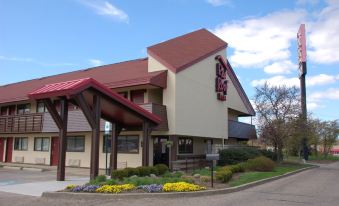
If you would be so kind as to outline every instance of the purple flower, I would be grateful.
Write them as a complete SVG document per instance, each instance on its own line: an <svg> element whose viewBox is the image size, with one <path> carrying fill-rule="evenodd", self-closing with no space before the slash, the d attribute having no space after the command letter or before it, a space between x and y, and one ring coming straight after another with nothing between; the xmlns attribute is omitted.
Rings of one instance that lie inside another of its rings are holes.
<svg viewBox="0 0 339 206"><path fill-rule="evenodd" d="M145 191L150 193L157 192L161 192L163 188L163 186L161 185L155 184L152 184L148 185L142 185L137 188L142 189Z"/></svg>
<svg viewBox="0 0 339 206"><path fill-rule="evenodd" d="M93 185L86 185L88 186L84 187L82 191L85 192L95 192L96 190L97 189L101 186Z"/></svg>
<svg viewBox="0 0 339 206"><path fill-rule="evenodd" d="M72 189L72 192L82 192L83 190L86 186L84 185L79 185L81 186L77 186Z"/></svg>

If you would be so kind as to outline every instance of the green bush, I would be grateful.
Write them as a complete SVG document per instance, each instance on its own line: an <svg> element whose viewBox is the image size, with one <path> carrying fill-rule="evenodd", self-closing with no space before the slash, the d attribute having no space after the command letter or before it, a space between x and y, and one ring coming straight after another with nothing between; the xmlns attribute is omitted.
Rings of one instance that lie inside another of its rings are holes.
<svg viewBox="0 0 339 206"><path fill-rule="evenodd" d="M233 174L231 170L224 168L225 169L218 170L216 173L216 179L222 181L223 183L227 183L232 177Z"/></svg>
<svg viewBox="0 0 339 206"><path fill-rule="evenodd" d="M150 174L152 174L159 175L159 171L158 168L157 168L153 166L148 167L150 168Z"/></svg>
<svg viewBox="0 0 339 206"><path fill-rule="evenodd" d="M273 171L276 165L274 161L269 158L262 156L251 159L249 159L246 163L246 168L247 170L256 171L262 171L264 172Z"/></svg>
<svg viewBox="0 0 339 206"><path fill-rule="evenodd" d="M127 171L128 175L128 177L135 175L139 176L139 172L138 168L132 168L126 167L128 168L123 169Z"/></svg>
<svg viewBox="0 0 339 206"><path fill-rule="evenodd" d="M243 148L234 148L224 149L219 151L220 156L220 160L218 161L218 165L222 166L229 165L233 165L238 163L243 162L261 155L261 154L257 148L245 147Z"/></svg>
<svg viewBox="0 0 339 206"><path fill-rule="evenodd" d="M90 180L89 184L94 185L100 185L102 183L106 182L106 176L104 175L101 175L97 176L94 180Z"/></svg>
<svg viewBox="0 0 339 206"><path fill-rule="evenodd" d="M122 170L114 170L112 173L112 178L117 179L122 179L126 177L128 177L129 173L128 175L128 170L124 169L120 169Z"/></svg>
<svg viewBox="0 0 339 206"><path fill-rule="evenodd" d="M169 171L169 169L167 165L163 164L158 164L154 166L158 171L158 175L162 175Z"/></svg>
<svg viewBox="0 0 339 206"><path fill-rule="evenodd" d="M106 181L105 184L110 185L114 185L118 184L118 181L115 179L110 179Z"/></svg>
<svg viewBox="0 0 339 206"><path fill-rule="evenodd" d="M139 166L141 167L137 167L139 174L139 176L147 176L151 174L151 167L145 166Z"/></svg>
<svg viewBox="0 0 339 206"><path fill-rule="evenodd" d="M262 155L273 160L273 161L277 161L277 154L270 150L262 149L260 150L259 150Z"/></svg>
<svg viewBox="0 0 339 206"><path fill-rule="evenodd" d="M185 174L183 172L177 171L173 173L172 173L168 171L166 173L162 175L162 177L167 178L178 178L183 176Z"/></svg>
<svg viewBox="0 0 339 206"><path fill-rule="evenodd" d="M245 170L244 164L238 163L240 164L226 166L221 169L227 169L231 171L233 173L235 173L244 172Z"/></svg>

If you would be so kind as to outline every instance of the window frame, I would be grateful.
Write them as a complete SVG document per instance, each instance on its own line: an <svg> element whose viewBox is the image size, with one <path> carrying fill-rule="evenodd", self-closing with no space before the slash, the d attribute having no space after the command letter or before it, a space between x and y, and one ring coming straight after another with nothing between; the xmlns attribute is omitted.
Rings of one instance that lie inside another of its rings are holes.
<svg viewBox="0 0 339 206"><path fill-rule="evenodd" d="M86 143L85 136L67 136L66 145L66 152L85 152L85 147ZM76 139L82 139L83 141L83 146L82 150L79 150L73 149L77 147L75 145L75 147L71 149L69 147L69 141L72 141L73 140L75 144L76 145Z"/></svg>
<svg viewBox="0 0 339 206"><path fill-rule="evenodd" d="M29 103L25 104L18 104L16 108L16 114L18 115L22 115L31 113L31 104ZM23 111L22 113L19 111Z"/></svg>
<svg viewBox="0 0 339 206"><path fill-rule="evenodd" d="M36 113L43 113L47 112L47 109L45 104L43 103L45 102L39 101L38 101L36 105ZM42 104L43 106L43 111L39 111L39 108L42 108L38 106L40 105L38 104Z"/></svg>
<svg viewBox="0 0 339 206"><path fill-rule="evenodd" d="M15 137L14 140L13 150L18 151L28 151L28 137ZM23 148L24 144L23 143L24 141L22 140L26 140L26 148ZM18 147L17 145L17 141L19 141L18 145L19 143Z"/></svg>
<svg viewBox="0 0 339 206"><path fill-rule="evenodd" d="M120 135L118 136L117 147L118 151L117 152L121 154L139 154L140 146L140 136L138 135ZM119 149L119 138L125 138L125 143L129 141L126 140L129 138L137 138L137 146L136 151L128 151L124 150L122 151L120 147ZM107 153L110 153L111 149L111 135L107 135L108 137L108 143L109 143L107 147ZM105 137L106 136L105 134L102 136L103 142L102 153L106 153L105 148L106 150L106 146Z"/></svg>
<svg viewBox="0 0 339 206"><path fill-rule="evenodd" d="M178 140L178 154L193 154L194 152L194 143L193 138L189 137L180 137ZM185 140L183 141L185 141L184 150L181 150L180 140L181 141ZM190 140L191 142L191 144L187 144L187 140ZM189 148L190 147L192 148Z"/></svg>
<svg viewBox="0 0 339 206"><path fill-rule="evenodd" d="M43 152L49 152L50 146L50 138L48 137L35 137L34 140L34 145L33 147L34 151ZM36 148L36 141L39 139L41 139L41 144L39 149ZM48 145L47 143L48 147L46 151L43 147L44 140L48 140Z"/></svg>

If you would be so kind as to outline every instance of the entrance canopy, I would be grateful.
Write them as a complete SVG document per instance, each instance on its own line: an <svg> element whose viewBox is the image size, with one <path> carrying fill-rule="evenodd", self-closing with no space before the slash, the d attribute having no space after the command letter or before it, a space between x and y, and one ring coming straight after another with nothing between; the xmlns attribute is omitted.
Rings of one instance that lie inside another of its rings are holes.
<svg viewBox="0 0 339 206"><path fill-rule="evenodd" d="M32 99L41 100L39 99L44 99L61 97L65 97L68 99L75 99L75 104L82 104L78 100L82 98L90 107L93 107L93 95L101 96L101 117L109 121L117 123L124 127L137 127L142 125L144 120L147 120L156 125L157 125L162 121L159 117L151 113L130 101L118 94L112 91L108 88L91 78L85 78L81 79L63 82L51 84L46 85L39 89L30 93L28 96Z"/></svg>
<svg viewBox="0 0 339 206"><path fill-rule="evenodd" d="M160 118L128 100L91 78L85 78L76 80L50 84L46 85L39 89L28 94L30 99L39 100L43 101L59 129L59 156L58 163L57 180L61 181L65 181L66 140L67 134L68 102L77 105L83 112L92 130L91 149L90 178L94 180L97 175L98 177L99 161L100 121L100 117L112 123L112 134L110 162L110 171L117 169L117 140L122 128L129 129L137 129L143 131L143 139L142 162L142 166L148 166L149 162L149 140L152 129L161 122ZM60 99L60 112L51 100Z"/></svg>

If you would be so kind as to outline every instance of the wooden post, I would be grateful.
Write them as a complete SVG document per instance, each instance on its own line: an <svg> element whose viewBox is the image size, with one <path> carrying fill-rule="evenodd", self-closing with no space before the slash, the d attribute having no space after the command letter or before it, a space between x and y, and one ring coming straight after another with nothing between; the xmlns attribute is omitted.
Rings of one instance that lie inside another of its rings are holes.
<svg viewBox="0 0 339 206"><path fill-rule="evenodd" d="M111 143L111 147L110 162L110 174L112 174L112 171L117 169L117 162L118 146L117 148L118 137L122 129L123 128L115 123L112 123Z"/></svg>
<svg viewBox="0 0 339 206"><path fill-rule="evenodd" d="M172 147L170 149L170 159L169 166L172 171L173 169L173 161L176 161L177 159L177 155L178 141L178 137L174 135L175 136L171 136L169 137L170 141L174 142L173 143Z"/></svg>
<svg viewBox="0 0 339 206"><path fill-rule="evenodd" d="M101 100L99 96L95 95L93 97L93 110L94 126L92 129L91 149L91 155L90 174L90 179L93 180L98 176L99 168L99 152L100 132L100 127L101 107Z"/></svg>
<svg viewBox="0 0 339 206"><path fill-rule="evenodd" d="M149 142L152 129L149 122L148 121L144 121L143 124L143 142L142 159L142 166L149 166Z"/></svg>
<svg viewBox="0 0 339 206"><path fill-rule="evenodd" d="M65 165L66 157L67 137L67 131L68 111L68 100L64 98L65 99L61 99L61 104L60 117L62 121L62 128L60 128L59 135L60 140L59 141L59 156L57 172L57 181L64 181L65 179Z"/></svg>

